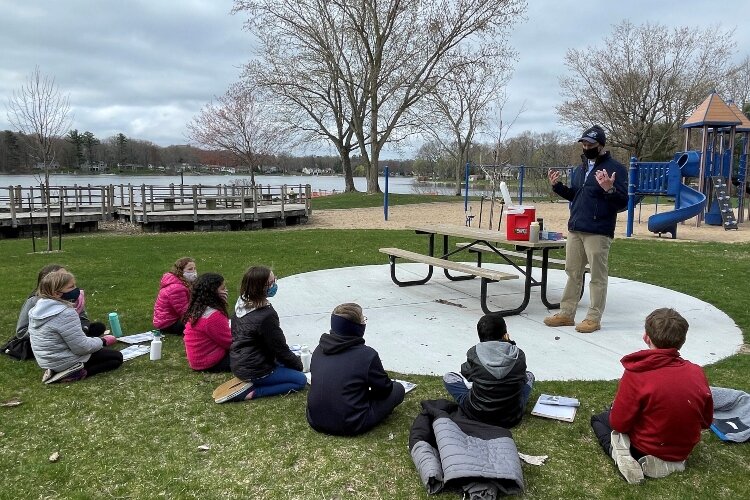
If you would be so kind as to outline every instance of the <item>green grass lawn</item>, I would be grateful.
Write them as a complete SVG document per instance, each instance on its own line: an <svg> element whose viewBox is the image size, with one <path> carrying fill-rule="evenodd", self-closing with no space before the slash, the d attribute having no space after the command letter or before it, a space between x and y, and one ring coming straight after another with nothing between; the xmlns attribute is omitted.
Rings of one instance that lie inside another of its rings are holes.
<svg viewBox="0 0 750 500"><path fill-rule="evenodd" d="M162 361L150 362L147 355L125 363L121 369L74 384L47 386L41 383L41 371L34 362L18 362L0 355L0 402L16 397L23 401L19 407L0 407L0 498L277 498L320 499L427 498L407 450L408 432L422 399L447 398L439 377L407 375L419 385L384 424L362 437L334 438L313 432L305 422L305 393L235 404L216 405L210 398L211 391L228 376L192 372L187 365L181 339L170 336L165 341ZM187 254L196 258L199 272L215 271L225 275L233 304L243 271L251 264L269 264L280 277L320 269L387 262L377 249L385 245L423 251L424 240L407 231L361 230L267 230L250 232L168 234L133 236L92 235L65 237L63 254L30 254L30 240L0 240L0 289L2 342L13 333L19 309L43 264L58 262L70 268L87 294L88 313L94 319L104 319L109 311L118 311L125 332L148 331L159 278L176 258ZM578 397L583 403L573 424L527 416L512 432L522 453L550 456L544 467L524 466L527 498L747 498L750 494L750 446L723 444L711 432L705 432L684 473L634 486L627 485L600 450L588 423L590 415L603 409L613 398L617 382L537 382L532 400L542 391ZM667 287L702 299L725 311L740 326L747 344L750 325L746 280L750 273L750 245L656 241L616 240L612 246L611 274ZM705 368L711 384L750 391L750 355L739 354ZM61 454L56 464L47 459L55 450ZM650 311L632 311L643 318ZM458 498L452 492L442 498Z"/></svg>

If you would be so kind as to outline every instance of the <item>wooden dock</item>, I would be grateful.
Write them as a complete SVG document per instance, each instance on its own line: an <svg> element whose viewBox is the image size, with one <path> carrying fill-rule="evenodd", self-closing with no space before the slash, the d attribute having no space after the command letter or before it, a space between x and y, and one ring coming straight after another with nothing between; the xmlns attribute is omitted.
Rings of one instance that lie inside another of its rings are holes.
<svg viewBox="0 0 750 500"><path fill-rule="evenodd" d="M110 185L106 186L57 186L45 191L44 186L28 188L13 186L0 190L0 238L13 238L46 234L48 204L53 233L97 231L99 221L122 220L140 225L145 232L251 230L301 224L306 223L311 213L311 185L253 186L210 186L196 185L184 186Z"/></svg>

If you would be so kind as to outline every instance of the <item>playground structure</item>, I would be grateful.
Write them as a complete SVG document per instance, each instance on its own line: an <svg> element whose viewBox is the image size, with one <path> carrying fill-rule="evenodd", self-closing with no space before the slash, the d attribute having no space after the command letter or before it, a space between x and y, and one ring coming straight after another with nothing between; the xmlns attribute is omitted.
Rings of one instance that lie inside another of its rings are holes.
<svg viewBox="0 0 750 500"><path fill-rule="evenodd" d="M686 130L685 149L689 148L692 129L701 128L701 151L678 152L670 162L639 162L635 157L630 161L628 196L628 212L626 236L633 236L634 207L646 196L664 196L675 197L674 210L649 216L648 230L657 234L671 233L672 238L676 238L677 224L696 217L696 224L721 225L726 230L738 230L738 222L744 222L745 193L748 180L747 175L748 150L750 139L750 120L732 103L727 104L717 94L711 93L682 126ZM734 216L730 186L734 179L738 188L736 189L738 217ZM742 133L742 145L736 164L734 151L737 131ZM685 179L697 179L697 189L684 182Z"/></svg>

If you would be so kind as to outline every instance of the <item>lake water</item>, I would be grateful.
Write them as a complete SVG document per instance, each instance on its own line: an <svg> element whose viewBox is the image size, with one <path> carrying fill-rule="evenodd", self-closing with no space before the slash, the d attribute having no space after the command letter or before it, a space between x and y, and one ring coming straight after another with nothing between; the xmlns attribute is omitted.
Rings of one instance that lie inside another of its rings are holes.
<svg viewBox="0 0 750 500"><path fill-rule="evenodd" d="M130 184L137 186L144 184L158 186L181 185L181 175L157 176L123 176L115 174L82 174L78 175L62 174L51 174L50 179L51 186L85 186L89 184L93 186L108 185ZM255 175L256 184L275 186L286 184L292 186L310 184L313 191L340 192L346 187L343 176L295 176ZM453 194L453 188L442 186L429 182L417 182L413 177L389 177L389 192L399 194ZM212 185L240 183L249 183L250 176L244 175L186 175L182 179L185 185ZM1 174L0 179L0 188L19 185L23 187L39 186L43 181L43 175L13 175ZM354 177L354 185L360 191L366 191L366 179L362 177ZM379 183L381 190L385 190L385 179L381 176ZM482 194L481 191L470 190L470 194Z"/></svg>

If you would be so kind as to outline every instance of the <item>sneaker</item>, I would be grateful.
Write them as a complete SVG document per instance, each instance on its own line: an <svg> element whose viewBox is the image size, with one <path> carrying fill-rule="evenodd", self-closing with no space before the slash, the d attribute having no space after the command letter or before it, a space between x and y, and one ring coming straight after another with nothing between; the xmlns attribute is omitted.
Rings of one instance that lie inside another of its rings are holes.
<svg viewBox="0 0 750 500"><path fill-rule="evenodd" d="M681 472L685 470L685 461L666 461L652 455L645 455L638 460L645 476L653 478L662 478L667 476L674 472Z"/></svg>
<svg viewBox="0 0 750 500"><path fill-rule="evenodd" d="M45 370L42 380L45 384L49 384L60 381L63 379L73 375L82 370L85 372L84 368L84 364L79 362L68 368L56 373L49 369ZM86 377L84 373L83 377L77 378L74 380L79 380Z"/></svg>
<svg viewBox="0 0 750 500"><path fill-rule="evenodd" d="M591 333L601 329L600 323L587 319L585 319L576 326L575 330L581 333Z"/></svg>
<svg viewBox="0 0 750 500"><path fill-rule="evenodd" d="M87 376L87 371L84 367L80 369L71 373L65 377L58 380L61 383L76 382L85 379Z"/></svg>
<svg viewBox="0 0 750 500"><path fill-rule="evenodd" d="M249 391L253 389L253 384L249 382L245 382L234 376L232 379L222 384L213 391L212 396L216 403L223 403L235 400L240 394L246 396Z"/></svg>
<svg viewBox="0 0 750 500"><path fill-rule="evenodd" d="M630 452L630 442L628 434L622 434L616 431L611 431L611 456L617 466L619 471L629 484L640 484L644 479L644 472L639 462L633 458Z"/></svg>
<svg viewBox="0 0 750 500"><path fill-rule="evenodd" d="M568 316L561 313L558 313L551 316L544 318L544 324L551 327L570 326L574 326L575 324L574 318Z"/></svg>

